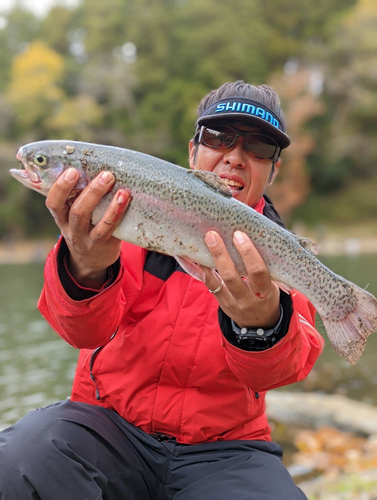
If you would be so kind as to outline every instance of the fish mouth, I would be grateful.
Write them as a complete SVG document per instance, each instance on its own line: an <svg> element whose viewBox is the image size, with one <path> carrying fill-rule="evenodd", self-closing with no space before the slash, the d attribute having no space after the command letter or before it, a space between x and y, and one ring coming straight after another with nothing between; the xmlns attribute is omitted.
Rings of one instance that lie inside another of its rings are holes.
<svg viewBox="0 0 377 500"><path fill-rule="evenodd" d="M21 150L17 153L16 157L20 162L23 168L21 169L12 169L11 171L12 175L18 176L24 180L29 180L33 184L39 184L42 182L38 172L34 165L29 162L25 157L22 157Z"/></svg>

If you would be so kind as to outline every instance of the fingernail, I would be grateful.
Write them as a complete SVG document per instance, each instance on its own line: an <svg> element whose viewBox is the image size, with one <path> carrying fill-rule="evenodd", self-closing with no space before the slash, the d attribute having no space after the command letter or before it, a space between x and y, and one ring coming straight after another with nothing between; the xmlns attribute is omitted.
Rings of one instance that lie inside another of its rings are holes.
<svg viewBox="0 0 377 500"><path fill-rule="evenodd" d="M76 170L74 168L70 168L66 171L65 176L65 180L72 182L72 181L76 179Z"/></svg>
<svg viewBox="0 0 377 500"><path fill-rule="evenodd" d="M215 246L217 242L217 236L214 232L210 231L212 232L208 232L205 237L206 242L208 245L209 246Z"/></svg>
<svg viewBox="0 0 377 500"><path fill-rule="evenodd" d="M109 172L103 172L100 176L99 180L102 184L106 184L110 183L113 178L113 175Z"/></svg>
<svg viewBox="0 0 377 500"><path fill-rule="evenodd" d="M117 201L119 204L123 204L126 200L126 198L124 194L120 191L118 191L117 196Z"/></svg>
<svg viewBox="0 0 377 500"><path fill-rule="evenodd" d="M234 235L234 239L236 243L241 244L243 244L245 241L244 233L243 233L240 231L235 231Z"/></svg>
<svg viewBox="0 0 377 500"><path fill-rule="evenodd" d="M127 192L126 194L125 190L119 190L118 192L117 190L116 199L117 203L121 205L126 203L128 199Z"/></svg>

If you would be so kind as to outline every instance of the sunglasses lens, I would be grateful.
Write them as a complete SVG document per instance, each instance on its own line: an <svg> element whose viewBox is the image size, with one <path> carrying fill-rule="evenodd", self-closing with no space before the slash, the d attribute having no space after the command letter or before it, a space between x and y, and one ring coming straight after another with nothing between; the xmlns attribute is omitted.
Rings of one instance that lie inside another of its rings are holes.
<svg viewBox="0 0 377 500"><path fill-rule="evenodd" d="M203 128L202 137L202 142L206 145L213 148L218 149L225 149L230 147L234 141L236 137L236 132L226 127L217 127L217 129Z"/></svg>
<svg viewBox="0 0 377 500"><path fill-rule="evenodd" d="M244 147L250 154L258 158L265 159L270 159L274 158L278 147L276 142L271 138L267 136L256 134L250 134L245 137Z"/></svg>
<svg viewBox="0 0 377 500"><path fill-rule="evenodd" d="M241 131L225 126L216 126L216 128L212 128L202 127L201 136L201 142L207 146L216 149L226 149L232 147L239 136L244 136L244 147L247 152L253 156L262 159L274 159L278 150L278 145L274 139L268 136L256 133L249 133Z"/></svg>

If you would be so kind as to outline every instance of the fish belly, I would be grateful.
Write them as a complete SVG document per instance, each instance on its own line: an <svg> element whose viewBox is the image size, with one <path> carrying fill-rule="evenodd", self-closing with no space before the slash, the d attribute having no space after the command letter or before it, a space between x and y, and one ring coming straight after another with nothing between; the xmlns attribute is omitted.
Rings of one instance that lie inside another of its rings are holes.
<svg viewBox="0 0 377 500"><path fill-rule="evenodd" d="M185 258L209 267L214 267L213 259L205 244L204 237L205 233L215 227L214 222L201 217L196 219L195 214L187 212L176 206L152 196L141 193L133 193L130 206L119 225L113 234L117 238L147 249L172 256L177 256ZM93 213L92 220L94 224L98 223L103 216L110 202L111 196L106 196L100 203Z"/></svg>

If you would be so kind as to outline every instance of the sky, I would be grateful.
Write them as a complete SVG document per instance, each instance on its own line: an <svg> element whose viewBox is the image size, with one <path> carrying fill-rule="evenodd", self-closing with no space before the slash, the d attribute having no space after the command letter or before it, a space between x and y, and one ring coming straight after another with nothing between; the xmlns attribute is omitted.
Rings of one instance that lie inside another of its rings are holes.
<svg viewBox="0 0 377 500"><path fill-rule="evenodd" d="M11 9L17 2L27 9L30 10L39 16L44 16L53 5L57 3L69 6L74 6L78 4L78 0L19 0L0 0L0 14L5 13Z"/></svg>

